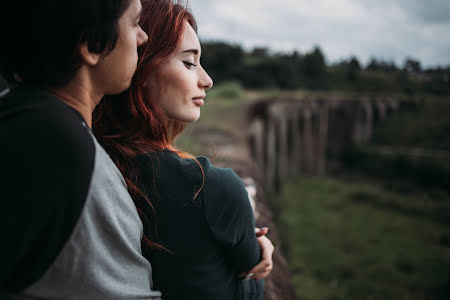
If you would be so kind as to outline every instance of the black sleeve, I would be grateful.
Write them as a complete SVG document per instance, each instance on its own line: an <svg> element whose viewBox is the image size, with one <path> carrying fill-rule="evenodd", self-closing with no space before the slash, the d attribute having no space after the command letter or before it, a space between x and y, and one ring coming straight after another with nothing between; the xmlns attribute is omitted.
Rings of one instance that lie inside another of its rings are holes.
<svg viewBox="0 0 450 300"><path fill-rule="evenodd" d="M205 174L205 181L203 195L203 200L206 218L213 236L221 243L227 256L239 272L244 271L248 271L252 268L260 261L261 255L261 251L255 235L255 224L253 212L250 202L248 198L248 194L240 178L230 169L215 168L211 166L207 160L203 163Z"/></svg>
<svg viewBox="0 0 450 300"><path fill-rule="evenodd" d="M25 288L41 277L57 256L72 232L81 213L89 188L95 157L95 147L87 129L83 126L79 115L69 107L55 100L38 106L24 105L0 110L0 135L2 142L0 153L1 176L0 181L0 197L1 201L0 218L0 238L2 245L0 249L0 290L19 291Z"/></svg>

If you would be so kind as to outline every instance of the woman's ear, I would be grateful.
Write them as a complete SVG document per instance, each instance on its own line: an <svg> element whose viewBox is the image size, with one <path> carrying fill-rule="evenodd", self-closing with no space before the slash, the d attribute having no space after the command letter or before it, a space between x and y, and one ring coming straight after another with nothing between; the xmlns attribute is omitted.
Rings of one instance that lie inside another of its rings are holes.
<svg viewBox="0 0 450 300"><path fill-rule="evenodd" d="M88 46L86 42L79 44L79 52L82 59L87 65L91 66L95 66L98 62L100 59L100 54L89 51Z"/></svg>

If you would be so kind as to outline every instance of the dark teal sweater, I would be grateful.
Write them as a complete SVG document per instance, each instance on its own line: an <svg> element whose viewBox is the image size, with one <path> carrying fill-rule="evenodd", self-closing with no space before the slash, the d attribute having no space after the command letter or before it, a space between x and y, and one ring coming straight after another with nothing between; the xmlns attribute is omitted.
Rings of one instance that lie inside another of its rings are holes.
<svg viewBox="0 0 450 300"><path fill-rule="evenodd" d="M179 299L238 300L242 282L236 277L240 271L248 271L260 261L260 248L256 239L254 230L255 224L253 213L246 190L240 178L232 170L212 166L208 158L199 156L198 161L202 166L204 174L204 185L197 198L193 199L196 192L202 184L202 173L197 162L192 159L180 159L174 152L162 151L151 156L140 156L141 175L141 188L145 191L154 207L156 215L149 210L146 214L150 223L144 226L144 231L155 241L170 251L145 250L144 255L151 262L153 269L154 288L161 291L165 300Z"/></svg>

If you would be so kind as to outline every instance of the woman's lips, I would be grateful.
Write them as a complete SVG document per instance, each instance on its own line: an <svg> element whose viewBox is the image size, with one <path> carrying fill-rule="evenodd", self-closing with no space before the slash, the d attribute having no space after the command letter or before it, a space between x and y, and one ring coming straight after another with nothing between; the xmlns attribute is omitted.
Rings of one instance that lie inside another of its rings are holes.
<svg viewBox="0 0 450 300"><path fill-rule="evenodd" d="M204 98L193 98L192 101L198 106L203 106L204 104Z"/></svg>

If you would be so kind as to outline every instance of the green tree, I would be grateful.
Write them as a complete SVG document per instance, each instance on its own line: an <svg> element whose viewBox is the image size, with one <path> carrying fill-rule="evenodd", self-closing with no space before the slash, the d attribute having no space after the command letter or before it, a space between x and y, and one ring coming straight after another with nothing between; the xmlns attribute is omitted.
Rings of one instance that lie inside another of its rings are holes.
<svg viewBox="0 0 450 300"><path fill-rule="evenodd" d="M216 83L223 81L236 79L243 66L244 50L238 45L232 45L222 42L207 42L202 44L202 60L201 58L202 65L207 71Z"/></svg>
<svg viewBox="0 0 450 300"><path fill-rule="evenodd" d="M325 88L325 83L327 71L325 62L325 58L320 48L316 46L313 51L305 55L303 61L303 73L307 79L307 83L308 87L314 89Z"/></svg>
<svg viewBox="0 0 450 300"><path fill-rule="evenodd" d="M422 70L420 62L411 58L407 58L404 64L403 70L409 73L417 73L422 71Z"/></svg>

